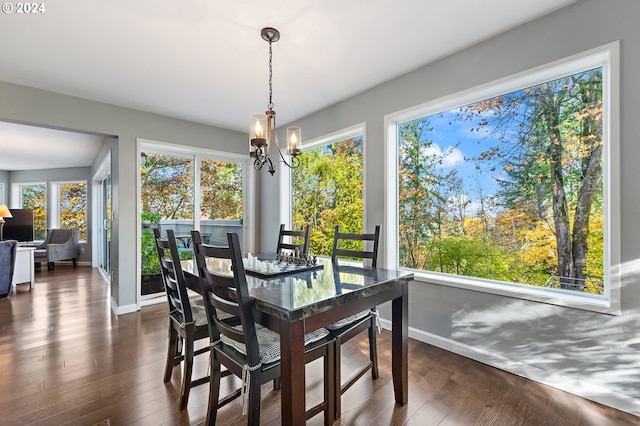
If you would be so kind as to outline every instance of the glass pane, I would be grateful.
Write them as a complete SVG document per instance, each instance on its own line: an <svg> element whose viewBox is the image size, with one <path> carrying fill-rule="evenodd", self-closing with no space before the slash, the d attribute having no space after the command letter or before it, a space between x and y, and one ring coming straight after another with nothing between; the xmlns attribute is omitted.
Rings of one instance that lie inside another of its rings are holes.
<svg viewBox="0 0 640 426"><path fill-rule="evenodd" d="M218 161L204 158L201 162L200 177L200 230L204 243L227 245L226 232L233 232L238 233L241 242L243 238L242 228L243 206L242 190L243 186L241 165L237 163Z"/></svg>
<svg viewBox="0 0 640 426"><path fill-rule="evenodd" d="M160 266L153 236L153 228L159 228L164 236L167 229L172 229L177 236L188 235L194 226L194 185L194 159L190 157L184 157L145 152L146 157L141 169L141 220L142 224L141 243L141 251L142 295L154 294L164 291L160 270Z"/></svg>
<svg viewBox="0 0 640 426"><path fill-rule="evenodd" d="M329 256L332 250L333 238L335 226L339 224L343 232L363 233L363 225L363 136L358 136L305 151L299 156L300 166L292 170L292 192L293 223L295 229L301 229L307 225L311 225L310 250L312 254Z"/></svg>
<svg viewBox="0 0 640 426"><path fill-rule="evenodd" d="M34 240L43 241L46 237L46 184L27 185L22 185L22 208L29 208L34 210Z"/></svg>
<svg viewBox="0 0 640 426"><path fill-rule="evenodd" d="M604 231L602 103L602 68L596 68L417 119L398 126L399 264L404 267L499 281L603 294L604 266Z"/></svg>
<svg viewBox="0 0 640 426"><path fill-rule="evenodd" d="M59 211L59 226L65 228L79 228L80 232L79 237L80 241L86 241L87 237L86 221L87 205L87 192L86 183L63 183L59 185L59 198L60 202Z"/></svg>

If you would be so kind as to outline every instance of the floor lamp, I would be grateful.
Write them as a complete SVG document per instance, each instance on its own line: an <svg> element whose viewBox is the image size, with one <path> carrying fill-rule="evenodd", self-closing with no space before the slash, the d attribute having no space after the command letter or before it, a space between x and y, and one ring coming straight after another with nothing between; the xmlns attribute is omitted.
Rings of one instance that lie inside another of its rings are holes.
<svg viewBox="0 0 640 426"><path fill-rule="evenodd" d="M11 218L13 217L11 213L6 204L0 204L0 241L4 241L3 236L3 228L5 224L5 222L4 218Z"/></svg>

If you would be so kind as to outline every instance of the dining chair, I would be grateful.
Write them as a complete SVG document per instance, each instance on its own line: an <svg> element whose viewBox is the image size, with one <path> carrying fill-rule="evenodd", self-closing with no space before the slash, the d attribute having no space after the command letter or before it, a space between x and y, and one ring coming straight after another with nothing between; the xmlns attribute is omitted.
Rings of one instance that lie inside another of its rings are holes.
<svg viewBox="0 0 640 426"><path fill-rule="evenodd" d="M285 230L285 225L281 224L280 226L278 242L276 253L281 254L282 250L290 250L295 252L296 248L299 254L303 255L307 255L309 252L310 226L309 224L302 230Z"/></svg>
<svg viewBox="0 0 640 426"><path fill-rule="evenodd" d="M196 303L192 303L189 299L183 271L181 265L174 232L170 230L166 230L166 237L161 237L159 229L154 227L153 231L160 263L162 276L169 308L169 339L165 366L164 379L165 384L171 380L173 369L176 365L183 363L180 398L180 408L184 409L187 405L191 388L208 382L209 376L203 377L193 381L192 376L194 356L207 352L211 348L207 345L195 351L195 341L209 337L209 330L207 324L206 312L200 299L196 299Z"/></svg>
<svg viewBox="0 0 640 426"><path fill-rule="evenodd" d="M280 378L280 343L278 334L255 323L247 284L238 235L234 233L227 233L228 246L224 247L202 244L198 231L192 231L194 247L209 327L211 347L210 366L211 377L206 425L215 425L218 409L237 397L242 397L243 415L248 414L247 424L256 425L260 424L261 397L261 384ZM326 329L321 328L305 335L305 363L322 358L324 362L324 401L305 412L308 419L324 411L324 425L333 424L334 383L333 340ZM222 365L243 380L241 388L219 400L221 369Z"/></svg>
<svg viewBox="0 0 640 426"><path fill-rule="evenodd" d="M374 380L379 377L377 357L376 329L377 313L376 306L348 317L327 326L331 334L335 339L334 347L335 351L335 383L336 389L334 393L336 399L334 406L336 419L341 417L341 396L352 386L370 369ZM374 269L377 265L378 248L381 225L376 225L374 233L342 233L338 224L335 228L331 259L337 272L339 258L357 259L362 262L363 266L370 266ZM343 383L341 379L341 345L365 330L368 330L369 348L369 361L354 372L352 376ZM341 283L342 287L348 287L347 283ZM335 290L340 293L340 287Z"/></svg>

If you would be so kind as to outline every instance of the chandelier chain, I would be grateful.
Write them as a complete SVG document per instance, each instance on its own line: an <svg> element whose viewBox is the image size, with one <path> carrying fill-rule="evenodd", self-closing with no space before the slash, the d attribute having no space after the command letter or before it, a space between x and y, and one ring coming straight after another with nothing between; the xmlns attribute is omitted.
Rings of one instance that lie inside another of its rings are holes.
<svg viewBox="0 0 640 426"><path fill-rule="evenodd" d="M269 100L268 109L271 110L273 109L274 105L272 101L272 43L273 42L269 41Z"/></svg>

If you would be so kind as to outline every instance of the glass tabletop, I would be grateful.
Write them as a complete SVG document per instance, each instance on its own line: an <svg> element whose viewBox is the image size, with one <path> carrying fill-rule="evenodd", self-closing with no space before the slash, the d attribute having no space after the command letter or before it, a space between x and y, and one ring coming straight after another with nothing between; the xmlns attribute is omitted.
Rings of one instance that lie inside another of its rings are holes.
<svg viewBox="0 0 640 426"><path fill-rule="evenodd" d="M346 262L335 265L328 258L318 258L318 263L324 268L311 271L299 272L274 278L264 278L247 275L247 284L256 309L284 319L292 319L303 318L348 302L354 299L397 284L398 279L409 279L413 274L403 271L357 266ZM220 273L230 273L230 260L208 259L210 269ZM194 260L182 261L182 266L185 273L198 275ZM273 260L276 254L269 253L256 255L263 260Z"/></svg>

